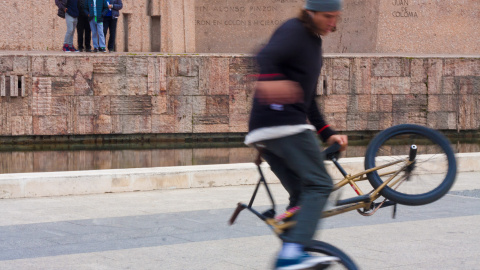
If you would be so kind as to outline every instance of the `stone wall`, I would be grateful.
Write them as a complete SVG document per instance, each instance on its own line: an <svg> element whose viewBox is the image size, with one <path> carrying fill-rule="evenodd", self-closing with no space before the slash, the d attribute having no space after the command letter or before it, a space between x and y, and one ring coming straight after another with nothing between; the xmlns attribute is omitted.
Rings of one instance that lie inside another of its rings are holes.
<svg viewBox="0 0 480 270"><path fill-rule="evenodd" d="M250 75L256 71L251 57L239 55L127 55L104 55L19 53L13 55L0 53L0 136L40 135L186 133L227 133L246 132L253 89ZM339 131L378 130L400 123L417 123L439 129L454 130L477 130L480 126L480 58L383 56L379 55L342 55L326 55L318 91L318 101L328 120Z"/></svg>

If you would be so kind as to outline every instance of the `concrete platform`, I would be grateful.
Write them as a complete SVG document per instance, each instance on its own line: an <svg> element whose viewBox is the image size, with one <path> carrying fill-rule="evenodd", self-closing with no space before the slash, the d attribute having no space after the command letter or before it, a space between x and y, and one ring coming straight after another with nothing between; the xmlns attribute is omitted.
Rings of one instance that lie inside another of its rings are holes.
<svg viewBox="0 0 480 270"><path fill-rule="evenodd" d="M153 190L170 189L199 188L231 186L248 185L256 184L259 176L256 166L252 163L236 164L168 167L129 169L40 173L8 174L0 174L0 198L17 198L55 196L79 195ZM457 155L458 172L480 172L480 153L462 153ZM364 158L344 158L339 161L348 173L359 172L363 170ZM277 184L278 180L269 169L268 165L264 163L262 167L268 181ZM327 169L334 179L340 179L341 175L331 162L327 162Z"/></svg>

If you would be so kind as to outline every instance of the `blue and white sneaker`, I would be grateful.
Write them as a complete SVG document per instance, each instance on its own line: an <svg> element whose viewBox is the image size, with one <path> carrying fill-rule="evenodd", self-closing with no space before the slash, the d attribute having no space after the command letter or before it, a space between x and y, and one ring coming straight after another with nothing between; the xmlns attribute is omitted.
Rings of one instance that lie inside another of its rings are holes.
<svg viewBox="0 0 480 270"><path fill-rule="evenodd" d="M296 258L287 258L289 259L282 258L278 258L274 270L292 270L309 269L313 268L322 264L328 264L331 262L338 261L339 259L333 256L312 256L304 252L302 255Z"/></svg>

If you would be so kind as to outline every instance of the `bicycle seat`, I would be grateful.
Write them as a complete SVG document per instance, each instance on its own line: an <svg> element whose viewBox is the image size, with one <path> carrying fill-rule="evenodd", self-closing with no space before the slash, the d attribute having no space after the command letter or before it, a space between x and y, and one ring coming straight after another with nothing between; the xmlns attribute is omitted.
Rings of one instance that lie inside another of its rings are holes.
<svg viewBox="0 0 480 270"><path fill-rule="evenodd" d="M326 160L338 159L340 155L340 150L341 146L337 143L334 143L322 152L324 155Z"/></svg>

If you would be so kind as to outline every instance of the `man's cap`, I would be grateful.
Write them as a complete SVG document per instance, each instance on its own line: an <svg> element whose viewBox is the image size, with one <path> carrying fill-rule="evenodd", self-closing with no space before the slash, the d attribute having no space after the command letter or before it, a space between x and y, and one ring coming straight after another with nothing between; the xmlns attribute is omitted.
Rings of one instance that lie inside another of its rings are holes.
<svg viewBox="0 0 480 270"><path fill-rule="evenodd" d="M325 12L340 11L342 7L342 0L306 0L306 2L305 9L308 10Z"/></svg>

